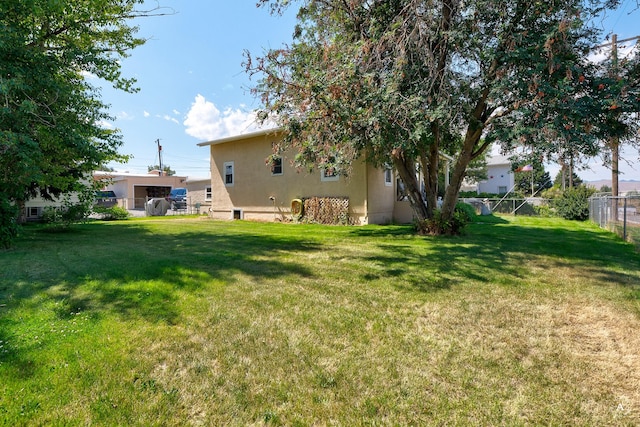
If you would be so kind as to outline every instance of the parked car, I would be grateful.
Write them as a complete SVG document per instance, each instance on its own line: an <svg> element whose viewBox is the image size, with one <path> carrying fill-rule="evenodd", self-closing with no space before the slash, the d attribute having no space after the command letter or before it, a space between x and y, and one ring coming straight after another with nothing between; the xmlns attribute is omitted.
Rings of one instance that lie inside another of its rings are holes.
<svg viewBox="0 0 640 427"><path fill-rule="evenodd" d="M176 210L177 209L186 209L187 205L187 188L174 188L166 198L166 199L170 204L172 209Z"/></svg>
<svg viewBox="0 0 640 427"><path fill-rule="evenodd" d="M95 205L100 207L109 208L117 205L117 199L116 194L112 191L107 191L104 190L100 191L96 191L95 196L96 196Z"/></svg>

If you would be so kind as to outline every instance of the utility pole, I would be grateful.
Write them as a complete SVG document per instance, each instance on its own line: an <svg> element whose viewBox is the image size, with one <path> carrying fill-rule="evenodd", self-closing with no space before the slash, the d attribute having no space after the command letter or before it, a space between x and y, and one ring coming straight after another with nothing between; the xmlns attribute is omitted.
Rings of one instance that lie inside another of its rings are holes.
<svg viewBox="0 0 640 427"><path fill-rule="evenodd" d="M619 138L616 134L609 138L609 143L611 151L612 167L612 196L614 197L613 212L613 220L618 221L618 203L617 198L619 194ZM614 79L618 77L618 51L617 47L618 45L617 34L613 34L612 37L611 55L612 61L612 67L611 74Z"/></svg>
<svg viewBox="0 0 640 427"><path fill-rule="evenodd" d="M158 149L159 169L159 176L162 176L163 174L162 155L162 147L160 144L160 139L157 139L156 141Z"/></svg>

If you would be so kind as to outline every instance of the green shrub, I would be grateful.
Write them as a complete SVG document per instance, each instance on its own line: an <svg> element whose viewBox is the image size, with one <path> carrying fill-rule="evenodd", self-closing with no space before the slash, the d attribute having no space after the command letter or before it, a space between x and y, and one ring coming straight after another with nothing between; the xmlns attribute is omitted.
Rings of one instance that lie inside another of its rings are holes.
<svg viewBox="0 0 640 427"><path fill-rule="evenodd" d="M434 213L434 217L417 224L418 231L422 234L439 234L456 235L460 234L465 226L474 220L476 216L475 209L472 205L460 202L457 203L452 217L449 221L443 218L440 210L436 210Z"/></svg>
<svg viewBox="0 0 640 427"><path fill-rule="evenodd" d="M565 190L560 197L554 200L553 205L558 215L563 218L571 220L578 220L583 221L589 219L589 197L593 194L593 190L588 188L585 186L579 186Z"/></svg>
<svg viewBox="0 0 640 427"><path fill-rule="evenodd" d="M466 223L473 222L476 217L476 211L475 207L468 203L458 202L455 208L455 214L458 214L462 216L462 220L466 221Z"/></svg>
<svg viewBox="0 0 640 427"><path fill-rule="evenodd" d="M129 218L130 214L127 210L119 206L106 207L94 206L94 212L99 215L100 215L100 219L107 221L116 220L123 220Z"/></svg>
<svg viewBox="0 0 640 427"><path fill-rule="evenodd" d="M17 223L17 217L19 212L19 208L15 204L10 202L7 198L0 194L0 247L5 248L9 248L14 240L18 235L19 227Z"/></svg>
<svg viewBox="0 0 640 427"><path fill-rule="evenodd" d="M518 202L516 206L517 208L515 212L516 215L532 216L537 214L535 207L529 203L524 201L522 202Z"/></svg>
<svg viewBox="0 0 640 427"><path fill-rule="evenodd" d="M544 217L552 217L556 216L555 211L550 205L546 204L543 205L535 206L534 207L535 211L537 215L537 216Z"/></svg>
<svg viewBox="0 0 640 427"><path fill-rule="evenodd" d="M43 209L42 219L50 228L57 229L64 229L68 228L73 224L82 222L86 220L91 211L90 207L85 203L66 203L62 206L48 206Z"/></svg>

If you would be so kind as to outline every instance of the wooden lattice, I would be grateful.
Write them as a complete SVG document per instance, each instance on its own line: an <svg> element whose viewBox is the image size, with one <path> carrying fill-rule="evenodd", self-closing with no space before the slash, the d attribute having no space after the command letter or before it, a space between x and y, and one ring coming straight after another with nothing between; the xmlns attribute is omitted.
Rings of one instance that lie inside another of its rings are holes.
<svg viewBox="0 0 640 427"><path fill-rule="evenodd" d="M303 220L307 222L336 225L341 224L345 225L354 223L349 214L349 199L346 197L312 197L304 199Z"/></svg>

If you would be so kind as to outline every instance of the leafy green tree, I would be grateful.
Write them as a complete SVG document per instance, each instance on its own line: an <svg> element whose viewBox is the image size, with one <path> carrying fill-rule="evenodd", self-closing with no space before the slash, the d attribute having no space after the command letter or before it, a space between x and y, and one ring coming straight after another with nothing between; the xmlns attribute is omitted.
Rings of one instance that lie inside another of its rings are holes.
<svg viewBox="0 0 640 427"><path fill-rule="evenodd" d="M515 190L520 193L527 196L532 195L538 195L542 190L550 188L554 185L553 184L549 174L544 168L543 164L538 160L522 166L512 166L514 172ZM527 166L531 166L531 170L529 170Z"/></svg>
<svg viewBox="0 0 640 427"><path fill-rule="evenodd" d="M135 37L136 28L129 25L130 20L137 17L153 15L159 9L143 10L135 9L143 0L0 0L0 170L0 196L3 213L15 217L25 201L39 194L46 200L73 192L88 192L91 182L85 179L101 165L113 160L122 161L127 158L117 153L122 141L119 134L104 127L102 123L112 119L100 99L99 89L91 84L86 77L90 75L111 83L118 89L134 92L134 81L123 77L120 71L120 61L132 49L144 43L143 39Z"/></svg>
<svg viewBox="0 0 640 427"><path fill-rule="evenodd" d="M582 179L574 172L569 172L568 170L562 171L564 170L559 170L554 181L553 186L563 190L568 188L575 187L582 185L583 183Z"/></svg>
<svg viewBox="0 0 640 427"><path fill-rule="evenodd" d="M566 0L550 2L474 0L463 2L451 0L402 0L380 1L304 0L298 14L299 21L291 46L271 50L256 58L247 52L245 66L250 75L260 75L254 91L263 101L262 118L274 117L285 131L284 144L298 150L300 164L328 165L339 173L348 174L351 162L358 157L365 157L375 165L393 164L404 183L415 214L421 224L434 216L438 191L438 174L441 152L455 156L450 185L445 192L440 218L444 224L451 220L461 185L471 162L483 155L493 142L501 142L506 149L532 143L545 153L557 152L570 145L567 141L590 130L585 118L594 108L586 95L591 70L586 57L598 34L584 23L618 1ZM269 5L276 14L293 3L287 0L260 0L258 4ZM594 138L584 138L580 151L595 150ZM549 139L542 136L556 133L560 128L564 133Z"/></svg>
<svg viewBox="0 0 640 427"><path fill-rule="evenodd" d="M618 184L621 144L630 144L640 148L640 141L638 137L640 130L640 123L637 115L640 110L640 48L636 46L634 53L627 58L619 60L616 46L608 60L599 64L599 71L598 78L595 82L599 96L602 126L603 130L601 136L605 143L606 153L606 159L612 171L612 192L614 196L618 196ZM616 208L614 216L618 215Z"/></svg>
<svg viewBox="0 0 640 427"><path fill-rule="evenodd" d="M599 190L599 192L604 193L608 193L612 192L612 188L611 187L607 185L603 185Z"/></svg>
<svg viewBox="0 0 640 427"><path fill-rule="evenodd" d="M174 169L173 171L169 165L163 165L163 168L162 168L164 175L168 176L172 176L176 173ZM150 165L149 164L148 169L149 172L153 171L157 171L161 168L160 167L159 165Z"/></svg>

